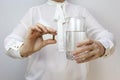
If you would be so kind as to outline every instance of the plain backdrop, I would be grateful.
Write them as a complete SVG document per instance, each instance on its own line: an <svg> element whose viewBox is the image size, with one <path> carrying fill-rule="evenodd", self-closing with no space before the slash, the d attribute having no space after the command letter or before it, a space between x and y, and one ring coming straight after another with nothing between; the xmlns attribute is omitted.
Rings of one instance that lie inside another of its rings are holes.
<svg viewBox="0 0 120 80"><path fill-rule="evenodd" d="M90 71L89 80L120 80L120 40L120 4L120 0L69 0L69 2L86 7L90 12L98 21L101 24L107 29L114 34L116 41L116 49L113 55L107 58L103 58L93 61L90 62ZM8 35L17 24L24 15L27 10L31 7L37 5L43 4L47 0L0 0L0 80L24 80L25 70L26 72L27 59L21 60L12 59L6 55L5 54L4 46L3 41L4 43L4 38Z"/></svg>

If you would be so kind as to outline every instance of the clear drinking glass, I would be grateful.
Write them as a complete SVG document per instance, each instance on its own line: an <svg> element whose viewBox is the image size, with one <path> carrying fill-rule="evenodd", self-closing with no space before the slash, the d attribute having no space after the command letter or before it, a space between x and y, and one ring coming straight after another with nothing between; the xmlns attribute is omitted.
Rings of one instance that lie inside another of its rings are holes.
<svg viewBox="0 0 120 80"><path fill-rule="evenodd" d="M87 39L86 29L87 31L87 29L85 25L85 18L83 17L79 18L69 18L67 22L66 37L66 55L67 59L72 60L73 60L72 52L76 49L76 44L79 42L81 42Z"/></svg>

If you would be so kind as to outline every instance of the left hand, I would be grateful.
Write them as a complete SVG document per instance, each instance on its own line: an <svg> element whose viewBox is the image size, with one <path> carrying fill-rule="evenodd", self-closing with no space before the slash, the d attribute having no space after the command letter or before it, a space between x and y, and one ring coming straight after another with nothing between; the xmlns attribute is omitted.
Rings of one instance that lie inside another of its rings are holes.
<svg viewBox="0 0 120 80"><path fill-rule="evenodd" d="M105 51L105 48L104 47L100 42L92 40L88 40L77 44L77 46L76 50L73 51L73 55L74 59L77 63L82 63L97 59L98 58L103 55L104 55Z"/></svg>

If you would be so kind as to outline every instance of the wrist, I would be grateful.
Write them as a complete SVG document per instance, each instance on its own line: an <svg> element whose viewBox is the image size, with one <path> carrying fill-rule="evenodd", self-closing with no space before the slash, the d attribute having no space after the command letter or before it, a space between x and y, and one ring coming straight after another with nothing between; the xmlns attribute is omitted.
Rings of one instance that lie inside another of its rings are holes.
<svg viewBox="0 0 120 80"><path fill-rule="evenodd" d="M31 51L28 51L24 44L19 48L21 49L19 49L21 57L28 57L31 53Z"/></svg>

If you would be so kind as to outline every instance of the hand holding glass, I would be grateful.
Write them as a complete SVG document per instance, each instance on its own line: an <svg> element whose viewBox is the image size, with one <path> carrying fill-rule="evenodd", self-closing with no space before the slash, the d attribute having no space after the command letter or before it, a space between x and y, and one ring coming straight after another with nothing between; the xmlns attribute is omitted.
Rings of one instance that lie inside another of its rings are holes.
<svg viewBox="0 0 120 80"><path fill-rule="evenodd" d="M72 52L76 49L76 46L78 42L81 42L87 39L86 29L85 22L85 18L81 17L83 18L69 18L68 22L67 23L66 38L66 55L67 59L72 60L73 60Z"/></svg>

